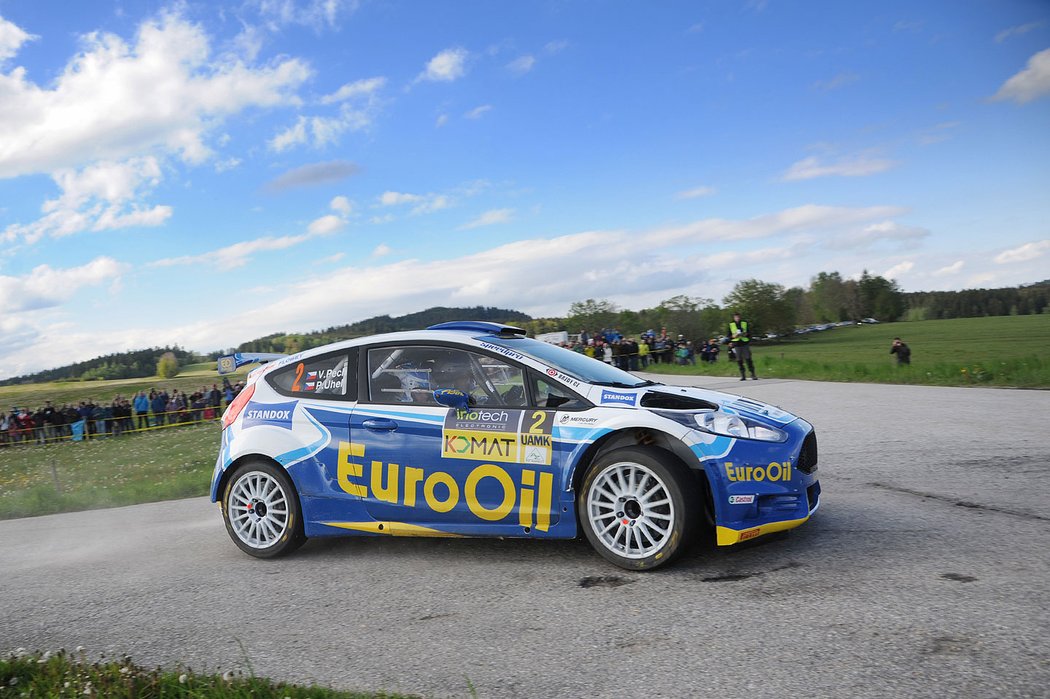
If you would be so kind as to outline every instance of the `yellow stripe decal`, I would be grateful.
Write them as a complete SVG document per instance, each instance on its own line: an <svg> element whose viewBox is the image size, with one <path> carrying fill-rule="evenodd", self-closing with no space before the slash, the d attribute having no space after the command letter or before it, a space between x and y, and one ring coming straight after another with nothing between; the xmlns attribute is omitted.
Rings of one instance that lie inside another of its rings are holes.
<svg viewBox="0 0 1050 699"><path fill-rule="evenodd" d="M738 530L722 526L716 526L716 541L718 546L728 546L763 535L795 528L806 522L809 518L808 514L805 518L769 523L755 527Z"/></svg>
<svg viewBox="0 0 1050 699"><path fill-rule="evenodd" d="M396 522L373 522L322 522L327 526L370 533L394 536L439 537L460 537L460 535L426 527Z"/></svg>

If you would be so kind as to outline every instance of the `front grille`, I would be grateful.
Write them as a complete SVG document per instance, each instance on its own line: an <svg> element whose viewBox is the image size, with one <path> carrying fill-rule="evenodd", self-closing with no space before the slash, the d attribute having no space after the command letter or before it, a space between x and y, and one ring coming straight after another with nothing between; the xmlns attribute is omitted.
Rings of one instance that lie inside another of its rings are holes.
<svg viewBox="0 0 1050 699"><path fill-rule="evenodd" d="M801 471L808 474L813 473L817 468L818 452L815 431L811 431L804 440L797 462L796 467Z"/></svg>

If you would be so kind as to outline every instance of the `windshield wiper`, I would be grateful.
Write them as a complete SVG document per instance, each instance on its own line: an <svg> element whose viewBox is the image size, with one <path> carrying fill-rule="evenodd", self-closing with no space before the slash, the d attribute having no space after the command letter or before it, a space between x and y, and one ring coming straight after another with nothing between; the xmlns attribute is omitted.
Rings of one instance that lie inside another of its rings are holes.
<svg viewBox="0 0 1050 699"><path fill-rule="evenodd" d="M591 382L593 385L620 388L637 388L654 385L658 385L656 381L647 380L634 384L629 384L624 382L608 381L597 381Z"/></svg>

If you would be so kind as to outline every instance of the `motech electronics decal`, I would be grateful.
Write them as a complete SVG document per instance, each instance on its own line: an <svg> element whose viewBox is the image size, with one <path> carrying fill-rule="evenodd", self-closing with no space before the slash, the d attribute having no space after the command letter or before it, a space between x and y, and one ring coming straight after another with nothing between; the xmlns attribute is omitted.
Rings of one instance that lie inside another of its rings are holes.
<svg viewBox="0 0 1050 699"><path fill-rule="evenodd" d="M442 436L442 457L478 461L551 465L553 448L551 430L553 413L540 410L532 411L469 408L450 410L446 415Z"/></svg>
<svg viewBox="0 0 1050 699"><path fill-rule="evenodd" d="M271 426L292 429L292 418L297 401L275 404L264 404L250 401L244 410L242 424L242 428L248 428L258 426Z"/></svg>

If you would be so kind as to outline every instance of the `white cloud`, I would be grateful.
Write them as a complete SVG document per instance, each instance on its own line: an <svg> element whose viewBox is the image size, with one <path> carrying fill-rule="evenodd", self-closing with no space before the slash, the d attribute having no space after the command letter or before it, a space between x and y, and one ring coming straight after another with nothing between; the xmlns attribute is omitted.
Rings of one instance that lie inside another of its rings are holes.
<svg viewBox="0 0 1050 699"><path fill-rule="evenodd" d="M494 108L490 105L486 104L477 107L471 110L464 115L465 118L473 120L479 119L482 116Z"/></svg>
<svg viewBox="0 0 1050 699"><path fill-rule="evenodd" d="M1026 262L1040 257L1046 254L1050 249L1050 239L1025 244L1002 252L994 258L994 262L998 264L1009 264L1021 262Z"/></svg>
<svg viewBox="0 0 1050 699"><path fill-rule="evenodd" d="M1050 49L1046 49L1030 57L1026 68L1008 79L991 99L994 101L1011 100L1019 104L1027 103L1050 93Z"/></svg>
<svg viewBox="0 0 1050 699"><path fill-rule="evenodd" d="M154 267L165 267L185 265L194 265L198 266L211 265L223 270L233 269L245 265L254 254L261 252L284 250L301 244L322 233L309 233L300 235L275 237L269 236L253 240L236 243L207 253L161 259L150 264Z"/></svg>
<svg viewBox="0 0 1050 699"><path fill-rule="evenodd" d="M466 69L466 62L470 54L464 48L451 48L441 52L428 61L425 70L417 77L417 81L451 82L465 75Z"/></svg>
<svg viewBox="0 0 1050 699"><path fill-rule="evenodd" d="M330 203L330 208L343 216L348 216L352 213L353 205L351 201L346 196L335 196Z"/></svg>
<svg viewBox="0 0 1050 699"><path fill-rule="evenodd" d="M951 276L960 273L965 265L964 260L958 260L952 264L938 269L932 273L932 276L937 277Z"/></svg>
<svg viewBox="0 0 1050 699"><path fill-rule="evenodd" d="M936 125L919 133L918 138L919 142L924 145L930 145L948 140L954 136L956 130L962 123L956 120L951 122L943 122Z"/></svg>
<svg viewBox="0 0 1050 699"><path fill-rule="evenodd" d="M247 5L256 7L260 15L274 32L287 25L303 25L319 31L326 27L334 27L340 14L344 12L353 12L359 6L359 0L251 0Z"/></svg>
<svg viewBox="0 0 1050 699"><path fill-rule="evenodd" d="M337 114L333 116L299 116L293 125L280 132L267 143L270 149L276 152L283 152L295 146L309 143L317 149L337 142L345 131L355 132L365 130L373 124L379 110L379 102L372 95L366 103L359 105L348 103L341 104Z"/></svg>
<svg viewBox="0 0 1050 699"><path fill-rule="evenodd" d="M201 254L160 259L151 263L150 267L164 267L190 265L202 266L209 265L224 270L234 269L245 265L258 253L285 250L300 245L316 238L330 235L342 229L346 224L345 218L334 215L325 215L314 220L307 227L307 232L303 234L283 236L267 236L252 240L243 241L212 251Z"/></svg>
<svg viewBox="0 0 1050 699"><path fill-rule="evenodd" d="M339 216L333 215L325 215L311 222L307 227L308 232L311 236L320 235L327 235L335 232L343 228L346 224L345 219Z"/></svg>
<svg viewBox="0 0 1050 699"><path fill-rule="evenodd" d="M914 263L911 261L903 261L886 270L882 275L884 278L893 280L908 272L914 267Z"/></svg>
<svg viewBox="0 0 1050 699"><path fill-rule="evenodd" d="M128 268L109 257L99 257L84 265L66 269L54 269L47 265L39 265L26 275L18 277L0 275L0 318L9 313L33 311L58 305L72 298L85 286L93 286L112 281Z"/></svg>
<svg viewBox="0 0 1050 699"><path fill-rule="evenodd" d="M1033 30L1043 26L1045 22L1039 21L1017 26L1011 27L1001 31L996 34L995 39L996 43L1001 43L1011 37L1023 35Z"/></svg>
<svg viewBox="0 0 1050 699"><path fill-rule="evenodd" d="M525 54L519 57L507 64L507 69L519 75L522 75L532 70L536 62L536 58L534 56Z"/></svg>
<svg viewBox="0 0 1050 699"><path fill-rule="evenodd" d="M320 103L326 105L341 102L350 99L362 97L371 97L386 85L386 78L382 77L374 77L372 78L359 80L352 83L347 83L342 86L335 92L321 98Z"/></svg>
<svg viewBox="0 0 1050 699"><path fill-rule="evenodd" d="M692 189L679 192L676 196L677 199L691 199L711 196L717 192L714 188L707 186L699 186Z"/></svg>
<svg viewBox="0 0 1050 699"><path fill-rule="evenodd" d="M442 114L437 117L435 123L435 127L440 128L446 125L449 119L448 114Z"/></svg>
<svg viewBox="0 0 1050 699"><path fill-rule="evenodd" d="M151 227L161 225L172 215L172 207L162 205L147 207L140 202L162 180L162 171L156 157L143 157L121 162L100 162L80 170L64 169L54 173L53 177L61 192L59 198L46 201L42 207L43 217L30 224L11 224L0 235L0 240L12 241L22 238L30 244L45 236L62 237L88 230L98 231L131 227Z"/></svg>
<svg viewBox="0 0 1050 699"><path fill-rule="evenodd" d="M854 208L805 205L743 220L705 219L683 226L660 229L649 234L652 239L662 244L749 240L769 237L783 233L808 233L816 231L853 231L855 227L867 221L903 214L905 210L895 207L876 207Z"/></svg>
<svg viewBox="0 0 1050 699"><path fill-rule="evenodd" d="M47 87L30 82L21 68L0 76L0 178L75 168L100 160L121 160L154 150L167 154L175 154L190 163L199 163L211 155L205 136L221 124L223 118L247 108L293 104L298 101L294 92L311 74L304 62L292 58L261 67L251 67L229 58L220 60L213 56L204 30L174 14L164 14L159 20L142 23L133 46L113 34L91 34L83 38L85 47Z"/></svg>
<svg viewBox="0 0 1050 699"><path fill-rule="evenodd" d="M829 92L841 88L858 81L860 76L851 72L841 72L830 79L825 81L818 81L813 84L813 88L822 92Z"/></svg>
<svg viewBox="0 0 1050 699"><path fill-rule="evenodd" d="M784 181L794 181L805 180L827 176L845 176L849 177L866 176L885 171L893 167L895 163L889 160L870 157L866 155L859 155L851 158L842 159L833 163L823 163L815 156L808 157L793 164L780 178Z"/></svg>
<svg viewBox="0 0 1050 699"><path fill-rule="evenodd" d="M27 41L39 38L29 34L15 24L0 17L0 64L16 55L23 44Z"/></svg>
<svg viewBox="0 0 1050 699"><path fill-rule="evenodd" d="M387 256L392 253L392 248L385 244L380 244L375 248L371 254L371 257L375 258L379 258Z"/></svg>
<svg viewBox="0 0 1050 699"><path fill-rule="evenodd" d="M922 239L930 236L930 232L926 228L905 226L893 221L881 221L876 223L866 225L855 231L844 231L840 230L830 239L825 244L828 249L837 250L860 250L867 249L881 242L896 243L898 247L913 248L917 246Z"/></svg>
<svg viewBox="0 0 1050 699"><path fill-rule="evenodd" d="M424 198L419 195L388 191L379 196L379 204L383 206L392 206L420 202Z"/></svg>
<svg viewBox="0 0 1050 699"><path fill-rule="evenodd" d="M447 208L451 205L451 201L447 196L432 193L424 195L388 191L379 196L378 205L383 207L412 205L411 214L417 214L430 213Z"/></svg>
<svg viewBox="0 0 1050 699"><path fill-rule="evenodd" d="M513 209L504 208L500 209L486 211L476 218L465 224L460 228L465 229L470 229L510 222L513 213Z"/></svg>

